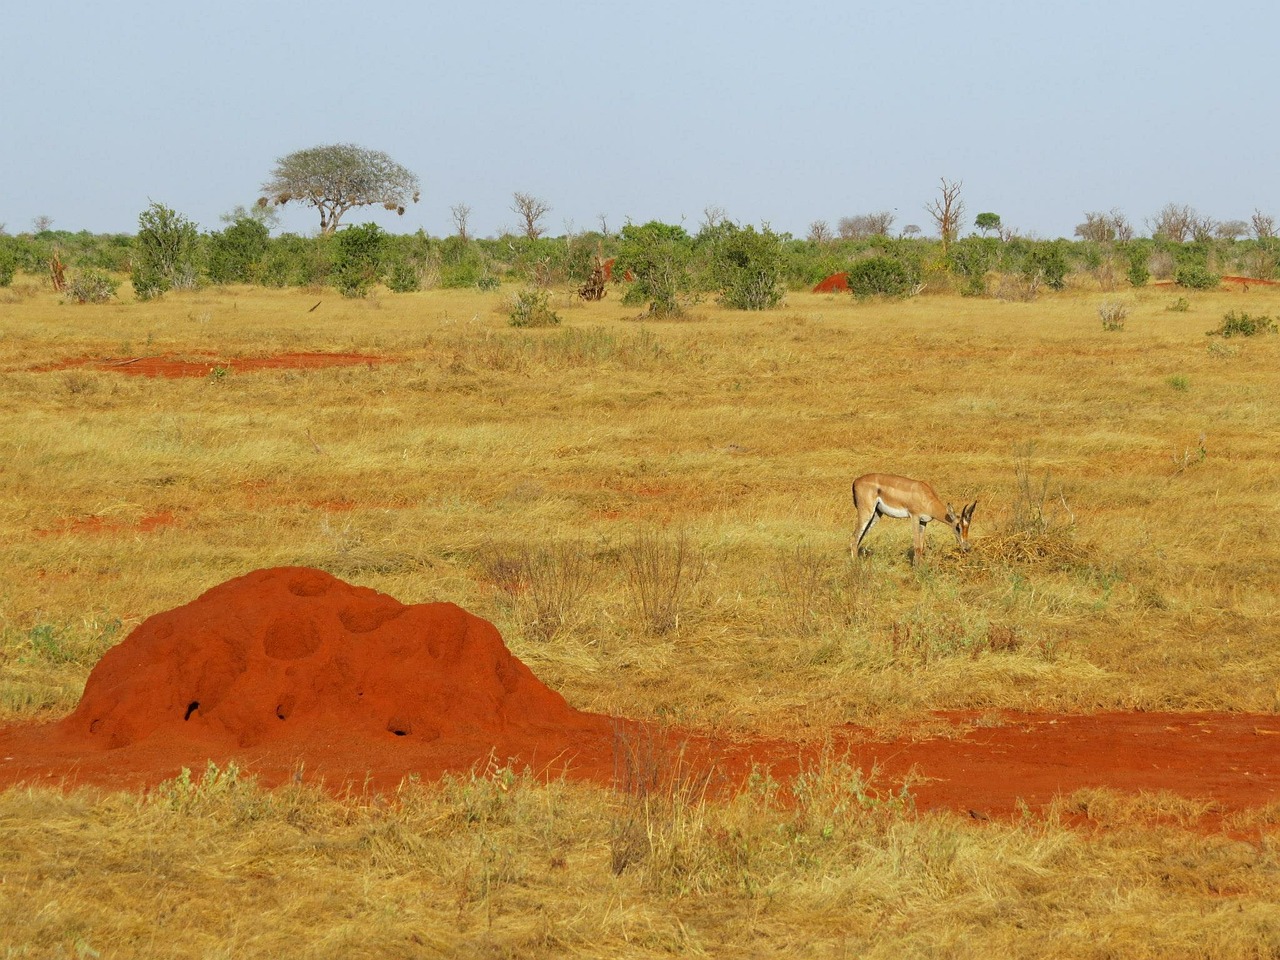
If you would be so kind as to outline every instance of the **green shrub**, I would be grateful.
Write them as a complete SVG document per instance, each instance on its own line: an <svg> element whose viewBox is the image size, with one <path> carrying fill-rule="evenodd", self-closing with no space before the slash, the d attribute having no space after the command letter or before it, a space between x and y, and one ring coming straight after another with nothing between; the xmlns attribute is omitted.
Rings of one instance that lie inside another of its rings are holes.
<svg viewBox="0 0 1280 960"><path fill-rule="evenodd" d="M1219 275L1212 272L1206 267L1200 264L1187 264L1177 268L1174 275L1174 280L1177 285L1188 289L1203 290L1213 289L1219 286L1221 279Z"/></svg>
<svg viewBox="0 0 1280 960"><path fill-rule="evenodd" d="M1022 261L1021 273L1024 280L1032 284L1042 283L1054 290L1062 290L1065 286L1065 278L1068 267L1062 244L1058 242L1036 243L1027 250Z"/></svg>
<svg viewBox="0 0 1280 960"><path fill-rule="evenodd" d="M353 226L336 234L334 238L334 283L343 297L364 297L382 277L382 255L386 240L386 233L376 224L371 222L360 226Z"/></svg>
<svg viewBox="0 0 1280 960"><path fill-rule="evenodd" d="M693 241L683 227L652 221L641 226L627 224L621 229L613 272L615 276L630 274L635 278L623 298L624 304L649 303L649 315L655 317L676 317L684 313L680 298L692 290Z"/></svg>
<svg viewBox="0 0 1280 960"><path fill-rule="evenodd" d="M1126 252L1128 261L1127 278L1133 287L1144 287L1150 280L1150 271L1148 265L1148 252L1145 247L1130 247Z"/></svg>
<svg viewBox="0 0 1280 960"><path fill-rule="evenodd" d="M96 270L85 270L73 276L66 285L65 292L69 298L80 304L93 303L105 303L114 298L120 284L104 272Z"/></svg>
<svg viewBox="0 0 1280 960"><path fill-rule="evenodd" d="M856 261L847 270L847 285L855 298L864 299L874 296L900 297L908 295L914 285L915 279L908 267L896 258L887 256L873 256Z"/></svg>
<svg viewBox="0 0 1280 960"><path fill-rule="evenodd" d="M705 245L710 251L709 273L711 286L720 292L720 302L731 309L760 310L774 307L781 301L783 294L781 283L782 265L782 247L780 238L766 227L758 233L752 225L740 228L731 222L726 221L702 231L697 239L700 245Z"/></svg>
<svg viewBox="0 0 1280 960"><path fill-rule="evenodd" d="M135 294L139 299L146 300L157 297L174 288L185 289L193 288L197 282L196 259L198 235L196 225L181 214L154 201L139 217L139 226L131 276Z"/></svg>
<svg viewBox="0 0 1280 960"><path fill-rule="evenodd" d="M0 287L8 287L12 282L16 268L16 257L12 246L7 237L0 237Z"/></svg>
<svg viewBox="0 0 1280 960"><path fill-rule="evenodd" d="M558 325L562 320L549 306L549 295L546 290L531 287L523 290L513 296L509 313L509 324L515 327L542 327Z"/></svg>
<svg viewBox="0 0 1280 960"><path fill-rule="evenodd" d="M208 249L208 270L210 279L217 284L253 282L257 277L258 268L268 249L269 233L268 226L248 216L237 219L223 231L210 234L207 239Z"/></svg>
<svg viewBox="0 0 1280 960"><path fill-rule="evenodd" d="M1166 310L1170 312L1188 312L1190 308L1190 303L1188 299L1184 297L1179 297L1167 306Z"/></svg>
<svg viewBox="0 0 1280 960"><path fill-rule="evenodd" d="M1207 331L1206 335L1227 338L1235 336L1253 336L1268 333L1277 334L1277 324L1269 315L1252 316L1242 311L1238 312L1233 310L1225 314L1222 324L1215 330Z"/></svg>

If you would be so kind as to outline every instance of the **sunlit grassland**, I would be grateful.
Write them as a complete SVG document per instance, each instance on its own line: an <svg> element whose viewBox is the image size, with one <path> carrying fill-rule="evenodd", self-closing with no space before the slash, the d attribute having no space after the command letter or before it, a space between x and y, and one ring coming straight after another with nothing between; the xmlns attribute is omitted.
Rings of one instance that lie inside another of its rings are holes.
<svg viewBox="0 0 1280 960"><path fill-rule="evenodd" d="M848 720L890 729L933 708L1280 709L1278 471L1280 338L1206 338L1228 308L1280 315L1280 293L1187 294L1189 311L1168 311L1172 291L1128 292L1125 330L1103 331L1095 292L1076 291L1022 303L929 296L881 304L793 292L779 310L747 315L701 303L684 322L645 322L616 298L585 307L557 293L560 328L517 332L507 326L503 292L433 292L348 301L324 291L213 290L101 307L60 304L53 295L21 287L0 308L0 722L51 718L70 711L96 658L142 619L256 567L305 563L409 602L449 599L495 621L514 652L577 707L732 731L816 737ZM309 790L262 792L226 773L147 797L14 789L0 796L0 943L10 956L387 956L457 952L509 956L801 955L806 956L1268 956L1280 950L1273 810L1230 826L1253 843L1178 830L1187 800L1088 793L1061 802L1106 830L1077 832L1050 816L1012 825L919 815L834 760L800 785L795 808L773 809L767 776L737 803L711 803L675 774L666 793L635 798L570 784L539 785L500 767L379 801L333 801ZM979 500L972 553L960 557L947 530L933 529L926 564L910 567L908 524L882 520L862 562L849 560L852 478L871 469L924 477L952 502ZM206 359L230 372L174 381L50 364L81 357L125 359L160 354ZM367 353L388 362L318 370L237 372L237 358L306 351ZM643 590L672 604L654 612Z"/></svg>
<svg viewBox="0 0 1280 960"><path fill-rule="evenodd" d="M0 307L0 508L3 525L4 711L67 711L97 653L143 617L186 601L217 582L265 565L311 564L409 601L452 599L497 622L514 651L580 708L777 732L942 708L998 706L1276 709L1280 659L1274 640L1277 576L1275 437L1280 436L1276 338L1206 338L1228 308L1280 313L1280 295L1264 291L1191 295L1190 311L1168 311L1171 291L1130 292L1126 330L1103 331L1094 294L1079 291L1022 303L931 296L861 305L846 297L792 293L782 309L747 315L700 303L685 322L646 323L614 297L590 306L556 295L561 327L523 332L507 327L503 293L456 291L344 300L329 293L228 288L94 308L36 293ZM908 525L884 520L870 536L871 557L850 563L850 480L868 469L922 476L955 503L977 499L974 554L957 556L947 530L933 529L928 563L910 568ZM521 592L495 583L484 557L505 551L556 552L568 544L591 566L589 587L568 599L556 630L533 629ZM639 619L625 560L643 533L687 537L691 552L673 629L655 633ZM49 364L84 357L126 359L161 354L206 360L210 376L170 380ZM360 352L389 362L327 369L236 372L237 358L302 351ZM81 652L53 664L30 641L41 629Z"/></svg>

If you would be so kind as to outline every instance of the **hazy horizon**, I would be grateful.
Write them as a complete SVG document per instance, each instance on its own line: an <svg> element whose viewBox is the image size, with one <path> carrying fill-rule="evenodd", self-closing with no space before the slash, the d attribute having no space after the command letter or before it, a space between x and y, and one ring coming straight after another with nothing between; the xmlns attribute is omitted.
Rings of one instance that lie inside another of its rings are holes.
<svg viewBox="0 0 1280 960"><path fill-rule="evenodd" d="M881 211L893 212L895 233L911 223L934 233L925 206L937 196L940 177L963 182L967 233L978 212L997 212L1006 226L1028 236L1069 237L1088 211L1121 210L1140 233L1166 203L1185 204L1216 220L1248 219L1255 209L1280 216L1276 182L1280 131L1264 109L1276 8L1253 0L1216 19L1190 2L1111 4L1086 0L1045 10L993 0L962 8L930 0L897 10L828 3L659 3L604 15L595 4L559 3L534 10L504 1L480 10L377 1L357 13L330 1L256 4L233 0L214 10L135 2L111 7L76 0L43 10L27 4L7 14L8 97L0 147L0 222L17 234L45 215L57 229L134 234L138 215L152 200L166 204L211 231L233 207L253 204L278 157L319 143L352 142L385 152L421 177L423 199L401 218L375 207L351 211L343 222L376 222L394 232L454 233L449 207L465 202L478 237L517 229L511 194L525 191L551 204L544 225L552 236L655 219L696 228L710 206L735 219L804 237L811 222ZM281 230L311 234L319 225L312 208L282 208Z"/></svg>

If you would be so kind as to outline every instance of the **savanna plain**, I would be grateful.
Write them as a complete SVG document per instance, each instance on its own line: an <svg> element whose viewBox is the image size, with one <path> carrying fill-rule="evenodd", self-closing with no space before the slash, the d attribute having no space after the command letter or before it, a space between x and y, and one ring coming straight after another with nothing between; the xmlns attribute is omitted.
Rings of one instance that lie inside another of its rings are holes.
<svg viewBox="0 0 1280 960"><path fill-rule="evenodd" d="M255 568L307 565L411 603L448 599L495 623L513 652L575 708L719 733L821 742L834 727L939 735L935 711L961 711L996 725L1005 711L1280 711L1279 538L1280 337L1207 337L1230 309L1280 316L1280 288L1047 292L1031 302L937 296L859 303L846 295L790 293L781 307L751 314L698 303L683 320L647 321L613 295L596 304L554 293L560 326L529 330L508 326L510 291L432 291L345 300L328 291L210 288L147 301L78 306L21 280L0 295L0 725L54 720L71 712L97 659L144 619ZM537 776L496 756L436 783L408 777L395 794L333 793L309 782L267 790L234 766L191 771L142 794L19 784L0 792L0 954L6 957L717 956L1280 957L1280 801L1205 828L1196 796L1089 791L1010 820L915 809L906 789L831 752L788 784L760 769L738 797L710 796L670 758L659 787L638 793ZM869 556L851 560L851 479L871 470L925 478L953 505L978 501L967 555L934 523L924 563L911 565L909 524L884 519L868 538ZM357 364L313 369L251 369L250 360L299 353L361 354ZM156 356L202 364L197 377L140 376L120 368ZM1124 301L1124 329L1103 329L1101 301Z"/></svg>

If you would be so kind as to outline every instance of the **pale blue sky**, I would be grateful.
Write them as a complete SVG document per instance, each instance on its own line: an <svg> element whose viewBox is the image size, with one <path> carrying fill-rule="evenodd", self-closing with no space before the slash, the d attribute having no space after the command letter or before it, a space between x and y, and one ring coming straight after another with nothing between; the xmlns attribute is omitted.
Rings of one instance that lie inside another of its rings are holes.
<svg viewBox="0 0 1280 960"><path fill-rule="evenodd" d="M718 205L737 222L762 223L803 236L811 221L883 210L930 230L925 204L936 196L939 177L962 181L968 219L988 209L1025 234L1070 237L1086 211L1120 208L1138 229L1167 202L1185 203L1216 219L1247 219L1256 207L1280 217L1280 130L1275 63L1280 46L1280 5L1264 0L1221 4L1101 0L852 3L816 2L490 3L223 1L219 3L63 1L13 4L0 19L0 220L14 234L46 214L59 229L134 232L138 214L152 199L174 207L207 229L220 229L219 215L254 200L278 156L322 143L350 142L385 151L422 178L423 200L401 217L366 209L346 216L405 232L451 233L450 205L470 204L472 232L488 236L514 224L512 191L530 192L551 204L550 233L656 219L697 227L705 208ZM289 208L281 226L309 234L319 225L315 211Z"/></svg>

